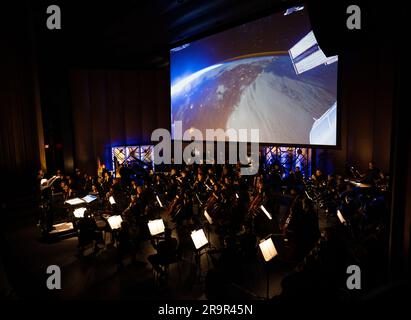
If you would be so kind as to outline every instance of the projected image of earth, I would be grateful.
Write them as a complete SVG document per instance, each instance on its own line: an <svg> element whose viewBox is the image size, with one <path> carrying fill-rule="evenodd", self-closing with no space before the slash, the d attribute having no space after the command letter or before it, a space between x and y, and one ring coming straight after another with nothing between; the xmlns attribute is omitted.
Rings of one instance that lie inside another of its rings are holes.
<svg viewBox="0 0 411 320"><path fill-rule="evenodd" d="M250 138L251 129L259 129L259 141L266 143L301 145L337 145L337 90L338 56L327 57L321 49L311 28L309 17L305 9L301 7L290 15L280 12L174 48L170 50L170 67L171 119L172 137L176 140L173 124L178 121L182 122L183 132L192 128L198 129L202 132L204 140L215 140L206 138L206 129L220 129L225 132L229 129L247 129ZM227 140L224 135L219 135L216 140Z"/></svg>
<svg viewBox="0 0 411 320"><path fill-rule="evenodd" d="M296 75L288 54L287 56L269 56L241 59L222 63L201 70L178 82L171 88L172 110L172 121L183 121L183 131L193 127L204 131L209 128L235 129L246 128L259 128L260 141L267 142L272 141L302 144L309 144L309 134L315 120L321 117L335 102L335 93L328 91L327 86L335 87L335 82L323 73L331 75L336 71L336 66L321 67L307 72L303 75Z"/></svg>

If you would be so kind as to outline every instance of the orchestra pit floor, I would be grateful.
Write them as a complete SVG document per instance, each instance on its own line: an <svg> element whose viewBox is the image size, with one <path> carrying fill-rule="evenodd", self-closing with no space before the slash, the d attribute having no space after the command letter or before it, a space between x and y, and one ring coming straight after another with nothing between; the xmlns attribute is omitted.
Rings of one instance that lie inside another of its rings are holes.
<svg viewBox="0 0 411 320"><path fill-rule="evenodd" d="M198 300L205 299L204 288L204 275L212 263L206 254L201 257L201 269L203 277L196 276L196 267L192 250L184 250L183 259L179 264L170 265L168 285L155 283L151 266L147 261L147 256L155 252L148 240L143 243L140 251L137 256L137 263L132 263L127 257L124 261L124 268L118 269L116 262L116 248L109 244L106 249L96 256L91 253L92 249L86 250L85 255L80 258L77 251L78 237L72 237L52 243L46 243L39 240L39 232L35 224L33 210L20 210L6 214L9 218L13 215L19 215L20 219L10 219L3 230L1 242L3 255L0 267L9 275L8 286L15 297L31 299L137 299L145 300L160 299L181 299ZM230 299L263 299L266 295L266 269L261 258L256 262L245 267L246 274L245 281L239 286L230 287ZM293 271L293 266L278 261L273 262L270 269L270 298L282 292L280 284L283 277ZM46 286L47 275L46 270L49 265L57 265L61 268L62 278L62 290L48 290ZM336 221L320 212L320 230ZM219 242L215 233L211 230L210 235L212 246L219 246ZM20 221L13 223L9 221Z"/></svg>

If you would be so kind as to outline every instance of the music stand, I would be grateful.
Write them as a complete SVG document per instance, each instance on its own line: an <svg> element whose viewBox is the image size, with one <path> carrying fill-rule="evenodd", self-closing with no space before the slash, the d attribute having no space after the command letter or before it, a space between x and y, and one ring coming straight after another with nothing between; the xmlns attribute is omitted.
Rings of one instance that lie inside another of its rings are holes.
<svg viewBox="0 0 411 320"><path fill-rule="evenodd" d="M64 202L72 206L73 206L81 204L83 204L86 202L82 199L78 198L75 198L67 200Z"/></svg>
<svg viewBox="0 0 411 320"><path fill-rule="evenodd" d="M116 202L113 196L110 196L109 199L109 203L112 205L116 204Z"/></svg>
<svg viewBox="0 0 411 320"><path fill-rule="evenodd" d="M278 253L276 249L272 240L271 235L269 237L260 241L259 246L260 249L266 264L267 281L266 296L267 301L269 298L269 273L268 262L272 260L274 257L278 255Z"/></svg>
<svg viewBox="0 0 411 320"><path fill-rule="evenodd" d="M340 222L344 225L348 224L347 223L347 222L342 214L340 210L337 210L337 216Z"/></svg>
<svg viewBox="0 0 411 320"><path fill-rule="evenodd" d="M86 196L82 198L83 201L87 203L87 204L92 202L96 200L97 198L97 196L89 194L89 195Z"/></svg>
<svg viewBox="0 0 411 320"><path fill-rule="evenodd" d="M87 209L88 208L82 207L78 208L76 208L73 212L74 217L77 218L84 218L84 214Z"/></svg>
<svg viewBox="0 0 411 320"><path fill-rule="evenodd" d="M211 225L213 224L213 220L211 216L208 213L206 209L204 209L204 215L206 219L208 221L207 232L209 240L210 238L210 233Z"/></svg>
<svg viewBox="0 0 411 320"><path fill-rule="evenodd" d="M161 219L157 219L155 220L150 220L148 223L149 233L150 231L151 237L152 235L155 240L158 245L158 238L160 234L164 233L165 229L164 221Z"/></svg>
<svg viewBox="0 0 411 320"><path fill-rule="evenodd" d="M194 245L196 250L196 262L198 266L198 275L200 279L201 277L201 256L203 253L201 252L207 245L209 243L206 237L203 229L200 229L192 231L191 236Z"/></svg>
<svg viewBox="0 0 411 320"><path fill-rule="evenodd" d="M154 220L150 220L148 223L148 227L151 235L154 236L158 235L164 232L165 228L165 227L164 223L162 219L158 219Z"/></svg>
<svg viewBox="0 0 411 320"><path fill-rule="evenodd" d="M163 205L161 201L160 200L159 196L157 194L156 197L157 201L161 208L163 208Z"/></svg>
<svg viewBox="0 0 411 320"><path fill-rule="evenodd" d="M260 208L265 214L269 220L272 220L272 216L271 215L262 204L260 207Z"/></svg>
<svg viewBox="0 0 411 320"><path fill-rule="evenodd" d="M121 215L113 215L108 218L107 221L109 225L112 230L120 229L121 228L121 224L123 220L122 219Z"/></svg>

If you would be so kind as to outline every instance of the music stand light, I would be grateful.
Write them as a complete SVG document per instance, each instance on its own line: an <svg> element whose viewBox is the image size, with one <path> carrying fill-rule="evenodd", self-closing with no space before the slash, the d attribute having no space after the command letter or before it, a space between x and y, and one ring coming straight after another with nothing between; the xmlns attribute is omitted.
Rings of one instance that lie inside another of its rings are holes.
<svg viewBox="0 0 411 320"><path fill-rule="evenodd" d="M155 219L157 220L152 220L148 222L148 227L151 235L154 236L155 236L164 232L165 228L165 227L164 223L162 219Z"/></svg>
<svg viewBox="0 0 411 320"><path fill-rule="evenodd" d="M208 241L206 237L203 229L199 229L191 232L191 237L196 249L199 250L205 246L207 243L208 245Z"/></svg>
<svg viewBox="0 0 411 320"><path fill-rule="evenodd" d="M84 218L84 214L87 209L88 208L82 207L80 208L78 208L74 210L73 215L77 218Z"/></svg>
<svg viewBox="0 0 411 320"><path fill-rule="evenodd" d="M271 215L262 204L260 207L261 209L265 214L269 220L272 220L272 216Z"/></svg>
<svg viewBox="0 0 411 320"><path fill-rule="evenodd" d="M337 216L339 220L342 224L346 224L346 221L340 210L337 210Z"/></svg>
<svg viewBox="0 0 411 320"><path fill-rule="evenodd" d="M157 194L156 196L156 200L157 198L158 204L159 204L162 209L163 207L163 206Z"/></svg>
<svg viewBox="0 0 411 320"><path fill-rule="evenodd" d="M121 216L119 215L114 215L110 217L107 220L112 230L119 229L121 226L122 221L123 221Z"/></svg>
<svg viewBox="0 0 411 320"><path fill-rule="evenodd" d="M204 210L204 215L211 226L212 223L213 225L213 221L211 217L208 213L207 210Z"/></svg>
<svg viewBox="0 0 411 320"><path fill-rule="evenodd" d="M111 205L116 204L116 202L113 196L110 196L109 199L109 201Z"/></svg>

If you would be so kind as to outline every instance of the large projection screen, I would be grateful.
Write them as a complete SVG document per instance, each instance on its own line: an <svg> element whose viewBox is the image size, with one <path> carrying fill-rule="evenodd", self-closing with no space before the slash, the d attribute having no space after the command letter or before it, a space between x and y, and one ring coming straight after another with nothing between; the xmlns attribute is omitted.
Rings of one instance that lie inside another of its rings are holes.
<svg viewBox="0 0 411 320"><path fill-rule="evenodd" d="M336 146L337 142L337 78L338 56L326 57L320 48L312 31L307 11L304 7L298 7L250 22L205 38L170 49L171 113L172 138L179 139L176 135L176 122L182 123L182 131L200 129L206 141L206 129L259 129L259 139L261 143L276 144ZM226 135L216 136L217 141L227 140Z"/></svg>

